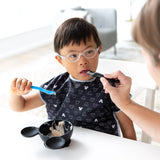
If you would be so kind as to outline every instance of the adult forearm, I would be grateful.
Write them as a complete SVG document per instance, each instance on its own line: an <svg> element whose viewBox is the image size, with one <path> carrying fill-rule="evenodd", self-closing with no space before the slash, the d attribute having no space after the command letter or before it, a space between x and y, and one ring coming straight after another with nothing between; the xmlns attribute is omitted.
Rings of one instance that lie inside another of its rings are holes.
<svg viewBox="0 0 160 160"><path fill-rule="evenodd" d="M160 114L142 106L134 102L131 103L124 107L120 107L122 111L128 115L132 121L133 121L144 131L154 139L159 142L160 142Z"/></svg>

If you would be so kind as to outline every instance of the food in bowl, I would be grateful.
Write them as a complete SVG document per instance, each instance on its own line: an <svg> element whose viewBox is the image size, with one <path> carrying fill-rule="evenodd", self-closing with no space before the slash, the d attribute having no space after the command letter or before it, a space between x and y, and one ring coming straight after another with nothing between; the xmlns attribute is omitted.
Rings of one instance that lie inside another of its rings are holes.
<svg viewBox="0 0 160 160"><path fill-rule="evenodd" d="M54 137L61 136L65 134L65 129L64 131L65 126L65 122L64 121L60 121L59 120L58 125L54 125L49 128L51 132L51 133L48 134L49 137Z"/></svg>

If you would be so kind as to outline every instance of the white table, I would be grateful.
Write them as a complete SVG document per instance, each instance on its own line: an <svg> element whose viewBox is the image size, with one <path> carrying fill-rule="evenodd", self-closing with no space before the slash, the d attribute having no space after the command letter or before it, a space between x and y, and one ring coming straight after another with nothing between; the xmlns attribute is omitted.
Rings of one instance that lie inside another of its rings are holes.
<svg viewBox="0 0 160 160"><path fill-rule="evenodd" d="M139 159L152 160L150 159L156 160L160 160L160 147L149 144L147 144L126 139L86 129L75 127L73 132L72 139L70 146L62 149L54 150L45 148L42 141L38 135L32 138L26 138L21 135L20 132L22 128L31 125L39 127L41 123L45 122L47 119L42 119L38 117L33 116L27 113L18 113L14 112L9 109L7 109L0 107L0 124L1 128L0 141L0 159L9 160L13 159L18 160L68 160L99 160L97 159L104 160L135 160Z"/></svg>

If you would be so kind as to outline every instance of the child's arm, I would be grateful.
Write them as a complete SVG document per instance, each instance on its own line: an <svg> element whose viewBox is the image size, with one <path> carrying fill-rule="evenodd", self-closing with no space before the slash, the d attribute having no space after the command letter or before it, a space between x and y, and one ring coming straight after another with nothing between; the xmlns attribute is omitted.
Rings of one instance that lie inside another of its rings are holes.
<svg viewBox="0 0 160 160"><path fill-rule="evenodd" d="M124 138L128 138L134 140L136 140L136 134L134 129L133 122L128 118L130 117L126 116L122 111L117 113L116 112L116 116L119 122L122 133Z"/></svg>
<svg viewBox="0 0 160 160"><path fill-rule="evenodd" d="M32 90L31 88L32 82L31 82L26 79L16 78L12 81L11 86L11 90L9 104L10 102L10 107L15 111L16 111L20 112L29 110L40 106L44 104L40 97L38 93L37 93L30 95L25 95L27 94Z"/></svg>

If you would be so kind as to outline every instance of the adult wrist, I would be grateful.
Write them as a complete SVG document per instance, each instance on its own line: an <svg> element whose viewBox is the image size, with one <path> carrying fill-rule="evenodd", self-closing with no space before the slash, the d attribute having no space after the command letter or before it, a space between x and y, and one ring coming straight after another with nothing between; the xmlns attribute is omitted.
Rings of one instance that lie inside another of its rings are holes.
<svg viewBox="0 0 160 160"><path fill-rule="evenodd" d="M126 112L134 102L130 99L127 103L117 106L124 112Z"/></svg>

